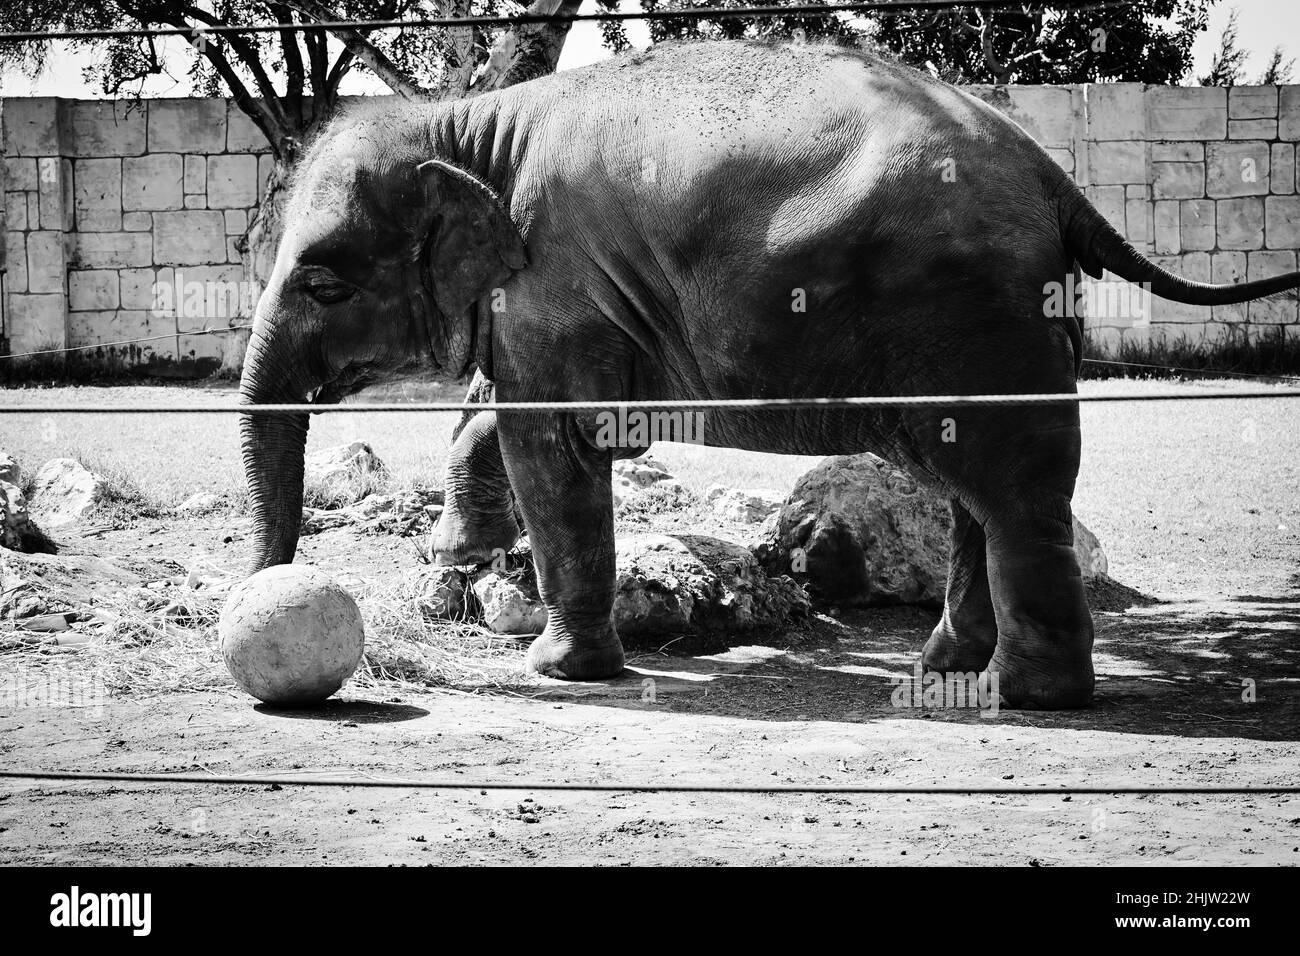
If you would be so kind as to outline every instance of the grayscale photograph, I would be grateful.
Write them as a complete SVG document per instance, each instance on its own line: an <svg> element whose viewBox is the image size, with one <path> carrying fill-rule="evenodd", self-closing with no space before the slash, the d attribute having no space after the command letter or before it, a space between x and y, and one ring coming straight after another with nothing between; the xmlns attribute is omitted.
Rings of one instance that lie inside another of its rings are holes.
<svg viewBox="0 0 1300 956"><path fill-rule="evenodd" d="M1014 891L1055 907L1033 870L1071 868L1092 887L1079 915L1116 935L1164 927L1238 940L1257 902L1238 872L1300 864L1300 5L1290 0L935 0L745 3L730 0L5 0L0 18L0 867L40 874L37 923L164 938L169 879L119 867L994 867L1023 870ZM1118 877L1119 871L1204 867L1200 877Z"/></svg>

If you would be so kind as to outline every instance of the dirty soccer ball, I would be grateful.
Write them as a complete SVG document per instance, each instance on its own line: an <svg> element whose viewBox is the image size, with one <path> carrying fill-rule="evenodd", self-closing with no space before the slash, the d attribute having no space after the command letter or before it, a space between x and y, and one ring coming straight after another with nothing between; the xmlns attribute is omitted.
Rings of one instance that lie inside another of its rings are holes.
<svg viewBox="0 0 1300 956"><path fill-rule="evenodd" d="M279 565L262 570L233 588L218 620L221 654L232 676L245 692L273 706L290 707L319 703L338 690L359 664L364 646L364 630L358 606L348 592L318 570L298 565Z"/></svg>

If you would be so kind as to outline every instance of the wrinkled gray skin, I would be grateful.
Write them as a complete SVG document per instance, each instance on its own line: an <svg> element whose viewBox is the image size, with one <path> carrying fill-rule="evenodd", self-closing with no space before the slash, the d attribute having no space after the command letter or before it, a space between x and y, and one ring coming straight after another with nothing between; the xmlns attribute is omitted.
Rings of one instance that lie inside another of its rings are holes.
<svg viewBox="0 0 1300 956"><path fill-rule="evenodd" d="M1188 282L1148 263L1107 224L1054 162L1014 125L978 100L908 69L841 48L706 43L662 48L462 102L398 108L338 124L313 146L301 165L273 277L259 305L241 389L245 402L335 401L386 369L418 363L445 377L481 370L501 401L672 399L1074 391L1081 332L1075 319L1045 317L1044 284L1064 282L1077 265L1095 276L1104 267L1167 298L1208 305L1242 301L1300 286L1300 274L1225 287ZM791 454L877 453L937 483L951 498L955 519L946 607L923 653L931 670L996 670L1004 704L1055 708L1084 706L1092 697L1092 625L1071 540L1071 501L1080 455L1078 404L1056 405L708 414L704 438L713 445ZM442 530L445 555L480 551L481 537L512 538L505 502L512 487L531 539L549 622L528 653L536 671L574 680L618 674L625 658L611 619L615 578L610 458L638 451L597 447L594 417L529 413L476 417L460 436L452 463L455 509ZM306 415L244 418L243 451L256 525L254 567L292 561L298 537Z"/></svg>

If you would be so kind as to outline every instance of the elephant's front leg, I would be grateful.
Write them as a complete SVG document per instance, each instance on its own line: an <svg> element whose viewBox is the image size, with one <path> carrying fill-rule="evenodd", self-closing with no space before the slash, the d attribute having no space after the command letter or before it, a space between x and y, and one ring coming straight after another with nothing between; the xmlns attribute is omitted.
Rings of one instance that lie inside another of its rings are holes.
<svg viewBox="0 0 1300 956"><path fill-rule="evenodd" d="M509 414L498 419L498 433L505 466L529 532L541 596L548 610L547 626L528 651L529 670L561 679L582 680L609 678L623 671L624 653L611 619L615 588L615 561L610 450L600 449L571 416Z"/></svg>

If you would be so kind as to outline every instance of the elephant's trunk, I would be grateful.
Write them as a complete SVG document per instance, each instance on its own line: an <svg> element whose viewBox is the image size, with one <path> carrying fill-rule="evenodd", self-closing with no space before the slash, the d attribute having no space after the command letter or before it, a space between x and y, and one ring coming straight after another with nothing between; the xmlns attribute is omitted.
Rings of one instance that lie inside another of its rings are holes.
<svg viewBox="0 0 1300 956"><path fill-rule="evenodd" d="M305 414L260 414L241 416L241 445L254 528L254 548L250 572L256 572L273 565L291 563L296 551L302 514L304 458L309 416ZM250 344L241 381L241 403L246 404L301 403L307 394L293 363L278 360L264 339L255 334Z"/></svg>

